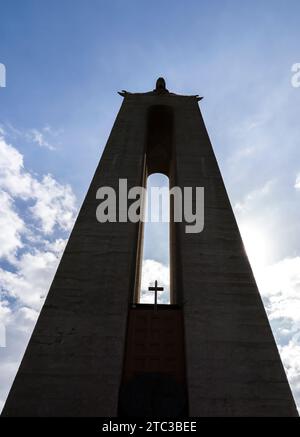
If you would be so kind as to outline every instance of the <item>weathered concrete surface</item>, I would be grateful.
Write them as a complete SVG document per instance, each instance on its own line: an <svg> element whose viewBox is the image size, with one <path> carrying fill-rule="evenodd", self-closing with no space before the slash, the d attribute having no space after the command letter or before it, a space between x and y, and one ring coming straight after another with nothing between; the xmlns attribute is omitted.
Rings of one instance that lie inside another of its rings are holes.
<svg viewBox="0 0 300 437"><path fill-rule="evenodd" d="M191 103L177 109L175 122L176 130L175 136L177 185L182 186L203 186L205 190L205 228L201 234L184 234L183 224L178 224L179 236L178 240L181 263L181 281L183 289L186 351L187 373L190 412L190 416L297 416L297 411L268 321L242 242L234 216L210 142L197 103Z"/></svg>
<svg viewBox="0 0 300 437"><path fill-rule="evenodd" d="M263 306L242 242L210 142L195 97L144 94L126 96L64 254L3 412L3 416L113 416L117 414L118 395L123 363L128 306L134 287L138 225L127 223L98 224L95 215L97 203L95 195L98 188L105 185L117 187L119 178L128 178L130 186L141 184L146 136L146 110L153 105L166 105L172 107L174 116L173 153L171 184L182 186L205 186L205 230L199 234L185 234L185 224L174 224L172 234L173 285L177 303L184 303L184 314L187 378L190 416L296 416L297 412Z"/></svg>
<svg viewBox="0 0 300 437"><path fill-rule="evenodd" d="M118 393L122 371L128 305L131 293L133 267L135 262L136 225L129 223L114 224L110 223L100 224L96 219L96 208L99 204L95 193L100 186L111 186L117 189L119 178L127 177L129 187L141 184L143 164L143 149L145 130L145 116L138 106L127 100L121 108L102 157L73 230L16 378L3 411L4 416L112 416L117 414Z"/></svg>

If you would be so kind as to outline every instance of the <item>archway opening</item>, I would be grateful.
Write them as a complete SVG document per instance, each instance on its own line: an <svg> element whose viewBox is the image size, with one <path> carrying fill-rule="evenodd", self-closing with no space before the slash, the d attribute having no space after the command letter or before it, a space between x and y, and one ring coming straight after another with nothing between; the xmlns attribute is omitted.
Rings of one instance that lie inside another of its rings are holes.
<svg viewBox="0 0 300 437"><path fill-rule="evenodd" d="M149 290L149 287L154 288L156 280L159 288L164 289L157 291L157 304L171 304L170 289L170 210L169 187L169 178L161 173L156 173L149 176L147 180L146 217L146 221L144 225L143 240L143 248L141 272L141 280L139 298L139 303L146 303L151 304L155 303L155 290Z"/></svg>

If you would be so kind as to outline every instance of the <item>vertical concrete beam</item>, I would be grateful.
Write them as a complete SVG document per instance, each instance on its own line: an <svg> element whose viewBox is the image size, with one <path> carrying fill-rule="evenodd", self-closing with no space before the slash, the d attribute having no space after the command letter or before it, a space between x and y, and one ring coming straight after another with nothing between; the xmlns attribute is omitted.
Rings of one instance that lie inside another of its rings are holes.
<svg viewBox="0 0 300 437"><path fill-rule="evenodd" d="M185 234L185 223L172 224L171 259L173 263L172 281L177 303L183 304L186 352L187 380L190 416L297 416L296 408L257 287L250 267L216 159L195 97L161 93L125 94L125 98L77 220L4 409L3 416L113 416L117 414L118 394L122 371L128 309L134 289L139 225L128 223L109 223L101 225L96 221L96 191L101 186L110 186L118 189L119 178L128 178L128 186L141 185L144 177L144 159L147 112L152 105L166 105L172 108L174 119L173 146L170 178L173 185L205 188L205 228L201 234Z"/></svg>
<svg viewBox="0 0 300 437"><path fill-rule="evenodd" d="M257 288L215 156L197 103L191 99L176 107L175 129L176 181L179 186L203 186L205 190L205 228L201 234L185 234L184 224L177 224L179 237L178 256L181 261L181 279L184 307L187 376L190 416L298 416L291 392L269 324L259 292Z"/></svg>
<svg viewBox="0 0 300 437"><path fill-rule="evenodd" d="M96 190L102 186L112 186L118 191L119 178L128 178L128 187L141 184L143 165L145 126L145 115L142 108L129 99L125 99L120 110L99 164L83 204L23 359L3 411L3 416L113 416L117 414L118 394L122 371L128 307L131 298L137 236L137 225L130 223L110 223L100 224L96 219L96 209L99 203L96 199Z"/></svg>

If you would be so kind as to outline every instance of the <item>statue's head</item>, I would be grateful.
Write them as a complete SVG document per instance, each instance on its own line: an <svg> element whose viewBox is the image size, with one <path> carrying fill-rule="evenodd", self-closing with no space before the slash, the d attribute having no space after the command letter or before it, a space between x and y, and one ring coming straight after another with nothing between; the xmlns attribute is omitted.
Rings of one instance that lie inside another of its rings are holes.
<svg viewBox="0 0 300 437"><path fill-rule="evenodd" d="M165 91L166 89L166 83L163 77L159 77L156 82L156 90L159 91Z"/></svg>

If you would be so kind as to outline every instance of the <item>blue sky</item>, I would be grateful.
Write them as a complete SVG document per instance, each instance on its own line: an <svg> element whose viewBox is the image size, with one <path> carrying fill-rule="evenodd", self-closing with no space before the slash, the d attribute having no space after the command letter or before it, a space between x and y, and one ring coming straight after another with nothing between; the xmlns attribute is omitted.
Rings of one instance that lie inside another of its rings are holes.
<svg viewBox="0 0 300 437"><path fill-rule="evenodd" d="M299 44L300 35L299 24L300 3L296 1L177 1L53 0L2 0L0 8L0 63L5 64L7 72L6 88L0 88L0 157L1 231L6 239L0 237L0 284L3 295L2 317L9 330L8 347L0 349L1 384L0 402L4 400L42 302L52 278L63 246L90 182L122 100L117 91L123 89L131 91L148 91L153 89L157 76L164 75L169 90L184 94L202 94L201 108L271 323L281 355L295 394L300 405L300 257L299 229L300 163L300 132L299 115L300 89L291 86L291 66L300 61ZM165 255L149 247L147 255L149 272L154 267L166 275Z"/></svg>
<svg viewBox="0 0 300 437"><path fill-rule="evenodd" d="M204 94L203 110L212 116L206 121L212 135L217 128L212 111L222 103L222 111L216 111L219 118L227 116L233 124L237 122L235 118L242 108L245 117L259 104L253 98L259 91L267 96L284 76L289 82L291 65L296 59L298 48L298 2L256 2L220 1L211 2L187 1L94 1L1 1L0 45L1 61L7 68L7 90L1 92L0 118L22 129L49 125L64 131L59 140L59 156L49 153L46 160L34 147L25 146L28 165L46 172L58 172L60 178L70 182L80 197L84 193L121 101L116 91L122 88L137 91L151 89L156 77L161 74L166 76L169 88L179 92L198 92ZM239 80L232 84L234 76ZM228 99L224 106L225 93ZM81 162L80 173L77 163Z"/></svg>

